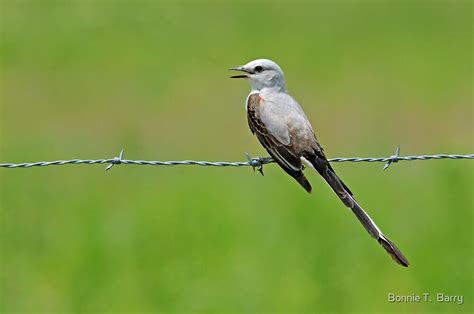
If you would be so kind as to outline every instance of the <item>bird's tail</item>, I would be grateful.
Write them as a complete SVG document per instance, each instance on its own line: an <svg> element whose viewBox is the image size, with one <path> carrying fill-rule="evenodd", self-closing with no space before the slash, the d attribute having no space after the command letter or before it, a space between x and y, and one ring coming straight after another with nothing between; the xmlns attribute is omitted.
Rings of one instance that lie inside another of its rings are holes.
<svg viewBox="0 0 474 314"><path fill-rule="evenodd" d="M371 236L377 240L378 242L386 251L390 255L394 261L403 266L407 267L409 263L407 259L394 243L387 238L370 217L361 207L356 201L352 195L352 193L346 185L340 179L332 168L328 161L324 158L312 156L310 160L314 167L330 186L346 206L351 209L361 223Z"/></svg>

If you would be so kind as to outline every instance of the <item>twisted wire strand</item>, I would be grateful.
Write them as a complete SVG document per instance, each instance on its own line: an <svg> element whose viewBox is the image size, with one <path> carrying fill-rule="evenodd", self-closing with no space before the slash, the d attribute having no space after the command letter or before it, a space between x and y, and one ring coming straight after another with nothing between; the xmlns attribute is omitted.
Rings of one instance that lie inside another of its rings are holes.
<svg viewBox="0 0 474 314"><path fill-rule="evenodd" d="M26 163L1 163L0 168L24 168L67 165L71 164L75 165L82 164L90 165L95 164L108 164L107 171L114 165L122 164L137 165L168 166L179 166L186 165L222 167L244 167L249 166L261 170L262 166L274 162L273 158L267 157L260 157L252 158L246 154L248 160L244 162L234 162L218 161L214 162L208 161L186 160L178 161L159 161L133 160L123 159L123 149L118 157L106 159L78 159L34 162ZM399 147L396 154L389 157L340 157L329 159L330 162L382 162L386 163L384 170L393 163L401 161L452 159L474 159L474 154L461 155L459 154L442 154L430 155L408 156L399 156Z"/></svg>

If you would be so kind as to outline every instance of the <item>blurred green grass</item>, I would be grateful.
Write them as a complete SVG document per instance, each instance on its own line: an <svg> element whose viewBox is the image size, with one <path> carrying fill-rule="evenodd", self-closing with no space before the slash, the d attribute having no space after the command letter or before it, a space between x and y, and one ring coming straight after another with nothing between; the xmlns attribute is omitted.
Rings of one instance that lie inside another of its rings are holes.
<svg viewBox="0 0 474 314"><path fill-rule="evenodd" d="M227 68L261 57L276 59L285 70L288 88L305 108L329 156L388 156L399 143L403 154L466 153L473 152L472 63L472 3L468 1L421 1L253 2L13 1L1 2L1 139L0 162L113 157L123 146L127 159L177 159L244 160L243 151L256 155L266 154L248 130L243 104L249 86L228 79ZM336 164L337 170L375 220L408 256L412 264L407 270L395 265L316 176L309 174L315 193L307 195L275 165L266 166L264 178L246 169L181 167L171 168L120 166L105 174L102 166L70 166L0 171L1 312L265 312L473 312L473 168L470 161L431 161L398 164L384 173L374 164ZM465 295L464 305L432 303L387 303L387 292L402 294L440 293Z"/></svg>

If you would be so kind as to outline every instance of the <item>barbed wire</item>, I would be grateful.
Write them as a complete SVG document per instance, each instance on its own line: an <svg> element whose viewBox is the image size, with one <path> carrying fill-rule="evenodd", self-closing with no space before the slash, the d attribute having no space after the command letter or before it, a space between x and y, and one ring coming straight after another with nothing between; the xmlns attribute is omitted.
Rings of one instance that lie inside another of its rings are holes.
<svg viewBox="0 0 474 314"><path fill-rule="evenodd" d="M124 152L123 148L118 157L106 159L78 159L34 162L26 163L1 163L0 168L24 168L67 165L71 164L75 165L82 164L90 165L95 164L108 164L105 170L109 170L115 165L123 164L128 165L174 166L180 166L185 165L190 166L194 165L199 166L226 167L244 167L249 166L258 170L263 176L263 165L276 162L270 157L251 157L247 153L245 154L247 161L239 162L231 162L219 161L215 162L207 161L188 160L176 161L159 161L131 160L123 159ZM331 162L381 162L385 163L384 170L394 163L401 161L452 159L474 159L474 154L461 155L459 154L443 154L429 155L407 156L400 156L400 147L398 146L394 155L387 157L340 157L328 159Z"/></svg>

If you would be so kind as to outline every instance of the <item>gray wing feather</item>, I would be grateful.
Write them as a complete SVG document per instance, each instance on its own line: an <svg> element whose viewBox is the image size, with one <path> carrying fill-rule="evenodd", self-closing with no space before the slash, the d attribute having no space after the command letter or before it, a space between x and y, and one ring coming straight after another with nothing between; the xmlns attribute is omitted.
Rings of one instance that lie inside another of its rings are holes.
<svg viewBox="0 0 474 314"><path fill-rule="evenodd" d="M266 105L264 99L258 94L252 94L248 97L247 106L247 110L249 127L269 153L282 168L286 172L290 175L310 194L312 187L304 175L301 168L302 166L300 155L295 150L290 134L290 130L285 126L277 118L270 122L271 128L269 129L262 119L261 111L262 107Z"/></svg>
<svg viewBox="0 0 474 314"><path fill-rule="evenodd" d="M272 156L274 158L283 166L293 171L301 171L301 161L299 156L293 152L288 128L280 121L275 117L266 119L266 124L263 120L262 111L263 104L261 107L262 99L258 94L253 94L249 96L247 104L248 122L251 130L257 137L262 144Z"/></svg>

